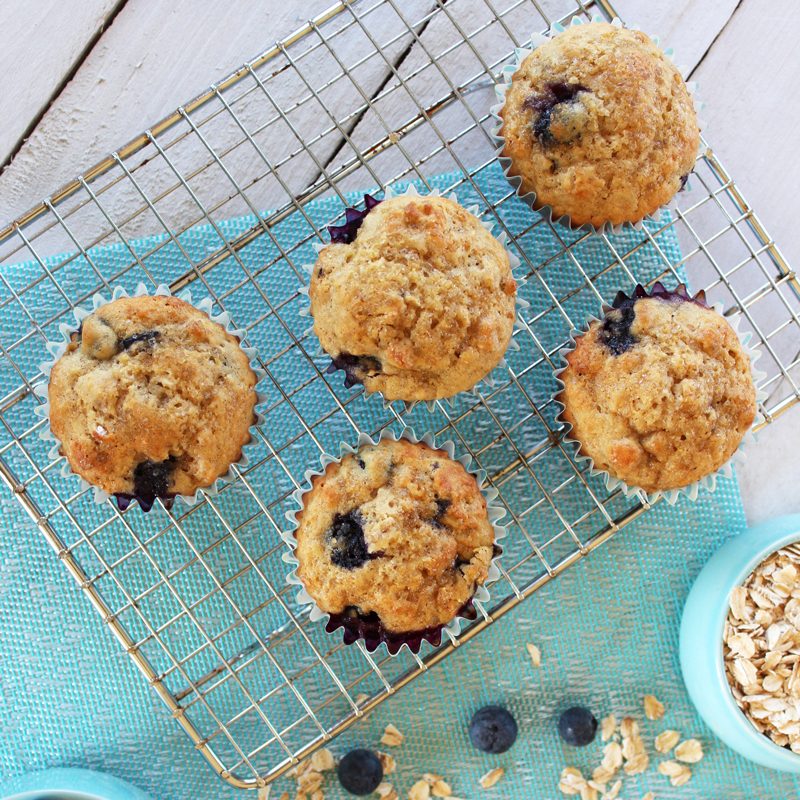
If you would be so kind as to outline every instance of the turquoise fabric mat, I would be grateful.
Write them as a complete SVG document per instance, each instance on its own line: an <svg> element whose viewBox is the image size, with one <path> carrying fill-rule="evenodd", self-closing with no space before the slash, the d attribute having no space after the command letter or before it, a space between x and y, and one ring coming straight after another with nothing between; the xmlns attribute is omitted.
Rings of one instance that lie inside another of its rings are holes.
<svg viewBox="0 0 800 800"><path fill-rule="evenodd" d="M721 480L714 495L702 494L697 503L660 504L610 541L336 740L331 747L340 754L355 745L376 746L385 725L391 722L406 734L405 744L394 751L399 772L391 778L403 797L417 778L426 770L444 775L460 798L556 798L559 772L568 764L589 770L600 761L600 742L580 752L562 746L553 721L559 710L572 703L585 703L598 714L631 714L642 720L641 695L652 692L664 702L668 712L660 724L642 722L647 740L665 726L703 739L707 752L689 785L674 789L652 766L645 775L625 778L621 798L639 798L648 790L660 798L787 798L800 792L796 779L752 766L715 740L691 708L680 678L676 649L682 603L696 573L724 539L743 530L745 522L735 480ZM1 490L4 529L0 536L0 776L9 777L49 766L83 766L113 773L166 800L241 797L215 777L143 680L10 493ZM566 306L577 321L598 305L557 239L541 226L520 241L527 251L559 297L574 292ZM520 722L521 736L512 751L496 758L477 753L468 744L465 725L473 709L488 702L506 703ZM185 260L173 242L151 254L166 237L154 237L131 244L157 279L168 281L185 269ZM198 259L220 245L218 234L206 225L185 233L180 240L190 258ZM262 277L271 296L293 294L299 276L283 261ZM93 260L110 277L131 260L129 248L121 243L92 251ZM614 260L602 241L581 244L581 264L599 271ZM85 260L77 259L59 281L74 296L92 275ZM631 286L620 267L611 267L596 279L604 297ZM508 186L497 170L488 169L477 178L489 200L504 196ZM654 275L659 263L645 245L632 260L634 274L645 281ZM224 291L242 277L233 260L208 276L216 291ZM528 210L511 200L501 210L511 229L521 231L533 220ZM295 215L277 233L282 246L290 246L310 228ZM335 197L308 205L308 212L317 225L341 210ZM235 321L253 318L253 298L240 291L229 302ZM11 286L24 287L42 270L28 263L6 273ZM275 255L275 248L262 236L243 256L256 265ZM506 768L506 777L489 793L479 788L477 778L495 765ZM523 289L534 313L549 304L535 278ZM38 314L47 315L63 307L63 298L53 293L36 299ZM555 323L537 328L545 346L554 346L565 333ZM0 320L0 337L17 337L23 322L11 314ZM219 223L226 238L248 228L253 220L246 218ZM41 342L19 361L31 377L41 357ZM542 648L543 666L534 670L524 647L529 640ZM661 247L676 263L680 253L669 231L658 238ZM257 329L252 343L261 348L275 346L269 330ZM630 232L614 239L620 253L630 247L640 235ZM298 332L307 325L290 305L284 314ZM538 376L537 397L546 397L553 388L547 376ZM121 278L130 290L144 274L136 267ZM325 784L327 798L345 797L331 776ZM414 415L416 428L425 427L427 411L418 408ZM287 788L294 797L292 781L279 781L272 796ZM524 350L511 356L519 366L530 355ZM0 378L12 382L7 364L0 364ZM445 175L432 183L445 188L453 179ZM458 191L462 203L478 199ZM297 469L308 462L301 451ZM335 442L336 428L324 434Z"/></svg>

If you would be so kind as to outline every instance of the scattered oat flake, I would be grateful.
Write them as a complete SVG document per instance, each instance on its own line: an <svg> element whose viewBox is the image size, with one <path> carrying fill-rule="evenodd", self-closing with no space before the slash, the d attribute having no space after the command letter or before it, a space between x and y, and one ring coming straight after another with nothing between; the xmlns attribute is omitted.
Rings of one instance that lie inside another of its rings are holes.
<svg viewBox="0 0 800 800"><path fill-rule="evenodd" d="M645 695L643 701L645 714L648 720L657 720L663 717L665 710L664 706L654 695Z"/></svg>
<svg viewBox="0 0 800 800"><path fill-rule="evenodd" d="M310 761L312 769L318 772L325 772L334 769L335 765L335 759L332 752L327 748L321 748L312 755Z"/></svg>
<svg viewBox="0 0 800 800"><path fill-rule="evenodd" d="M383 775L390 775L396 771L396 762L393 756L387 753L378 750L377 754L383 768Z"/></svg>
<svg viewBox="0 0 800 800"><path fill-rule="evenodd" d="M479 781L480 785L485 789L490 788L499 782L503 776L505 771L501 766L497 768L493 769L481 777Z"/></svg>
<svg viewBox="0 0 800 800"><path fill-rule="evenodd" d="M394 725L390 724L386 726L383 736L380 741L383 744L390 747L396 747L401 745L404 740L403 735Z"/></svg>
<svg viewBox="0 0 800 800"><path fill-rule="evenodd" d="M615 800L618 796L621 789L622 784L622 780L617 780L606 793L603 793L602 800Z"/></svg>
<svg viewBox="0 0 800 800"><path fill-rule="evenodd" d="M359 693L355 699L355 704L358 706L363 705L369 699L367 694L363 693Z"/></svg>
<svg viewBox="0 0 800 800"><path fill-rule="evenodd" d="M375 790L379 797L383 800L391 795L394 791L394 787L389 783L384 781L380 783L376 790Z"/></svg>
<svg viewBox="0 0 800 800"><path fill-rule="evenodd" d="M318 790L312 794L310 800L324 800L324 793L321 789L319 790Z"/></svg>
<svg viewBox="0 0 800 800"><path fill-rule="evenodd" d="M581 800L598 800L598 791L587 783L580 789L580 792L579 792Z"/></svg>
<svg viewBox="0 0 800 800"><path fill-rule="evenodd" d="M660 773L669 777L671 785L675 786L679 786L683 785L689 781L692 775L691 770L686 764L682 764L671 760L660 763L657 769Z"/></svg>
<svg viewBox="0 0 800 800"><path fill-rule="evenodd" d="M574 767L565 767L562 771L558 787L563 794L570 795L575 795L579 794L582 788L587 785L587 781L583 776L580 770Z"/></svg>
<svg viewBox="0 0 800 800"><path fill-rule="evenodd" d="M649 757L646 752L639 752L626 762L624 769L625 773L629 775L640 774L644 772L649 765Z"/></svg>
<svg viewBox="0 0 800 800"><path fill-rule="evenodd" d="M527 643L526 646L529 655L534 666L538 667L541 666L541 652L539 648L535 645L531 643Z"/></svg>
<svg viewBox="0 0 800 800"><path fill-rule="evenodd" d="M624 717L620 724L620 732L623 738L630 738L638 736L640 731L639 726L635 719L628 717Z"/></svg>
<svg viewBox="0 0 800 800"><path fill-rule="evenodd" d="M290 796L288 792L284 791L280 796L279 800L290 800ZM260 800L266 800L268 797L268 793L262 797L260 789L258 795ZM270 787L263 787L268 790Z"/></svg>
<svg viewBox="0 0 800 800"><path fill-rule="evenodd" d="M696 763L703 759L703 751L701 742L693 738L682 741L675 749L675 757L680 761L686 763Z"/></svg>
<svg viewBox="0 0 800 800"><path fill-rule="evenodd" d="M655 800L655 794L651 792L647 792L642 798L641 800Z"/></svg>
<svg viewBox="0 0 800 800"><path fill-rule="evenodd" d="M431 793L434 797L441 798L448 798L452 796L452 789L449 784L439 777L431 783Z"/></svg>
<svg viewBox="0 0 800 800"><path fill-rule="evenodd" d="M429 800L431 793L431 787L427 780L421 779L414 784L409 791L408 796L408 800Z"/></svg>
<svg viewBox="0 0 800 800"><path fill-rule="evenodd" d="M667 729L658 735L655 739L655 749L660 753L668 753L677 745L680 740L680 734L678 731Z"/></svg>
<svg viewBox="0 0 800 800"><path fill-rule="evenodd" d="M601 722L601 738L603 742L607 741L613 736L616 731L617 725L615 715L611 714L603 718Z"/></svg>

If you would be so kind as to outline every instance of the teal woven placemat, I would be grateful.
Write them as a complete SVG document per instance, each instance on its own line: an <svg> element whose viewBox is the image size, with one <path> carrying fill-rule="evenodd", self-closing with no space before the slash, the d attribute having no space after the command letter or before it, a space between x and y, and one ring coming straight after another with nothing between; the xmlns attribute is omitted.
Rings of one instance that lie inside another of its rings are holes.
<svg viewBox="0 0 800 800"><path fill-rule="evenodd" d="M402 797L423 771L443 774L460 798L556 798L560 769L571 764L588 771L600 761L600 742L580 753L561 745L553 719L566 704L585 703L599 716L612 712L642 718L641 695L656 694L668 708L662 723L642 723L648 740L665 726L703 739L707 753L689 785L674 789L652 766L646 774L625 779L621 798L639 798L649 789L659 798L787 798L800 789L794 779L751 766L712 738L690 706L680 678L677 656L678 623L683 600L695 574L723 540L745 526L736 481L722 480L713 495L702 495L698 502L657 507L409 687L334 742L333 749L340 754L356 744L376 746L385 725L393 722L407 737L395 752L399 772L392 778ZM0 540L0 770L3 778L53 765L86 766L118 775L165 799L234 797L239 794L218 780L156 699L13 498L4 490L0 496L5 524ZM574 293L566 307L576 318L597 308L596 296L580 288L584 280L552 234L541 225L520 241L535 263L547 262L545 278L559 297ZM473 709L488 702L502 702L514 712L522 728L518 744L504 756L490 758L469 748L465 725ZM185 261L172 242L146 258L147 268L158 280L170 281L185 268ZM213 229L200 226L181 236L188 257L198 260L221 244ZM130 251L121 244L92 251L93 261L110 276L130 261ZM284 263L263 276L270 294L293 294L298 278ZM581 264L600 269L613 260L601 241L581 244ZM629 262L636 277L649 280L661 266L646 245ZM86 286L87 266L80 258L61 278L62 286L73 295ZM604 297L630 284L620 268L610 268L596 280ZM208 275L215 291L223 291L242 277L233 261ZM513 202L502 206L510 230L523 230L532 220L529 210ZM478 177L490 201L508 192L502 176L490 168ZM306 210L317 225L341 210L334 197L310 204ZM277 233L284 247L311 230L296 214ZM535 277L523 289L534 314L549 303ZM252 318L252 298L240 291L228 303L236 319ZM274 256L276 249L261 236L244 256L258 264ZM478 777L496 765L506 768L505 778L487 793L477 785ZM11 270L9 281L24 287L40 268L30 263ZM660 248L675 262L680 259L676 241L670 230L659 235ZM219 223L226 238L249 228L253 219L245 218ZM534 670L524 647L529 640L542 648L543 666ZM65 301L56 295L40 298L38 312L55 313ZM166 238L154 236L130 245L141 256ZM0 320L0 334L18 335L17 320ZM638 234L617 236L618 252L628 250ZM144 274L135 267L121 281L130 289ZM272 347L269 329L259 329L256 347ZM326 797L343 797L332 777L326 782ZM556 344L564 330L539 328ZM279 781L275 797L285 788L294 796L292 781ZM425 426L426 410L415 411L416 427ZM537 391L547 397L552 386L544 379ZM458 194L464 203L478 199L467 190ZM450 175L431 182L443 187L453 182ZM28 368L34 374L37 353L31 351ZM525 349L511 357L523 365ZM298 330L307 323L293 317Z"/></svg>

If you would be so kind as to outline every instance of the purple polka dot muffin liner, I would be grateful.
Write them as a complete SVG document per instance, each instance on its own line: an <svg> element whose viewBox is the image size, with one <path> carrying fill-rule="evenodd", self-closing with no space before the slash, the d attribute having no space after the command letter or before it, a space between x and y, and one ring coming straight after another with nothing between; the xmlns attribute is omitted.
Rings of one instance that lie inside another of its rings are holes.
<svg viewBox="0 0 800 800"><path fill-rule="evenodd" d="M547 205L536 206L536 192L522 193L522 179L518 176L511 174L512 164L511 159L501 155L506 145L502 134L503 120L500 113L505 103L506 93L511 85L513 76L525 58L537 48L565 30L565 26L555 22L546 33L532 33L529 47L515 49L513 61L502 69L500 80L495 86L495 92L498 102L489 110L496 123L491 132L497 146L496 153L504 174L519 198L550 222L560 224L574 231L592 232L597 234L619 233L627 229L643 230L644 220L661 221L663 209L675 210L677 206L677 194L668 202L655 211L639 220L617 224L605 223L601 226L594 226L588 223L581 225L574 224L568 215L556 217L551 206ZM692 98L698 119L698 126L701 131L704 126L700 116L704 104L698 99L696 82L690 81L685 84ZM639 30L638 26L632 25L625 26L618 17L610 21L615 27ZM583 24L587 22L582 18L573 16L570 26ZM662 49L665 55L674 63L674 50L670 49ZM593 15L591 22L608 22L605 18L599 15ZM691 172L679 192L690 188ZM658 46L660 37L649 35L650 39ZM702 141L697 153L698 157L704 152ZM678 69L682 73L686 70Z"/></svg>
<svg viewBox="0 0 800 800"><path fill-rule="evenodd" d="M95 503L102 504L113 496L122 512L134 503L138 503L142 511L148 512L156 503L135 496L123 495L111 495L100 488L91 484L72 470L66 458L61 451L61 442L53 433L49 426L49 409L48 390L50 373L55 363L65 352L73 334L79 330L85 318L106 304L122 297L151 295L158 296L168 296L173 295L165 284L160 285L152 292L141 282L132 295L124 287L118 286L114 288L110 299L97 292L91 299L91 308L77 307L73 309L75 324L61 323L58 328L63 340L45 344L53 359L40 365L40 369L46 380L36 385L33 390L36 396L43 401L33 412L48 423L47 427L40 432L40 438L53 444L48 456L53 461L64 459L59 473L64 477L73 476L78 479L82 489L92 489ZM256 427L263 422L263 417L257 410L259 405L265 401L265 396L257 391L255 419L250 428L250 443L243 445L241 458L232 464L224 475L220 476L210 486L198 488L192 495L177 494L164 498L158 498L166 508L170 508L176 498L181 498L187 505L194 505L202 494L216 495L220 481L232 482L236 479L238 469L248 465L247 452L256 435ZM213 314L213 301L209 298L193 301L190 290L186 289L175 296L197 308L239 340L241 348L248 358L256 379L256 388L266 374L258 365L256 348L241 346L246 332L233 326L228 312Z"/></svg>
<svg viewBox="0 0 800 800"><path fill-rule="evenodd" d="M498 385L500 372L507 367L506 359L502 358L494 368L471 388L450 397L418 401L403 401L387 400L380 391L370 392L364 386L364 394L367 398L378 397L386 409L394 402L403 402L409 411L421 403L432 413L437 402L445 402L452 407L460 393L480 397L482 386L490 390ZM372 209L382 201L368 194L364 198L364 211L349 207L345 209L345 222L338 226L327 226L332 243L352 241L363 220ZM508 247L508 237L504 231L494 235L508 253L512 274L517 284L515 330L523 327L518 312L529 307L528 301L521 297L521 289L525 283L524 279L513 274L521 264L519 257ZM314 354L315 358L331 360L325 372L331 374L341 370L345 372L344 386L349 389L360 382L348 375L346 363L336 363L318 342ZM415 186L410 185L400 192L389 186L384 191L383 200L404 196L422 196ZM479 205L463 207L480 221L484 228L492 234L495 224L479 218ZM458 202L455 193L445 194L436 188L426 194L440 196ZM301 316L313 319L309 302L299 312ZM513 333L507 350L520 350ZM327 245L316 242L312 245L317 253ZM311 263L303 267L310 277L315 264ZM313 322L303 335L314 335ZM308 297L308 286L300 288L300 293Z"/></svg>
<svg viewBox="0 0 800 800"><path fill-rule="evenodd" d="M719 477L732 477L734 465L746 459L746 449L755 438L755 429L764 419L761 407L767 396L767 392L758 385L767 375L755 366L762 353L751 344L752 333L739 331L740 319L724 318L736 334L751 364L751 374L756 393L756 413L750 429L746 432L733 456L717 470L686 486L668 490L649 491L627 483L606 471L597 468L593 459L580 451L581 442L571 436L572 425L563 418L564 405L558 398L565 387L559 376L567 369L566 356L575 349L577 339L586 334L593 323L602 323L604 316L623 300L632 298L655 297L670 301L695 302L722 315L723 307L721 303L707 304L704 290L691 295L684 284L680 284L674 289L668 289L660 282L656 282L649 290L638 284L630 296L620 291L613 304L603 303L600 316L589 316L581 329L573 330L570 334L570 344L559 350L558 361L563 365L555 370L558 387L551 397L558 410L555 420L563 429L562 441L574 447L574 457L577 462L588 462L589 472L592 476L602 476L609 493L618 489L627 497L638 497L643 504L651 504L662 498L673 506L682 494L693 501L697 500L701 488L714 492Z"/></svg>
<svg viewBox="0 0 800 800"><path fill-rule="evenodd" d="M288 586L298 589L295 601L313 622L324 622L328 634L343 628L343 640L346 645L362 642L367 651L373 652L383 645L389 655L395 656L404 648L415 654L419 651L424 640L437 647L444 638L454 641L465 621L472 622L480 616L489 619L486 607L490 599L489 585L501 577L501 571L497 562L502 552L499 542L506 536L506 527L499 522L506 514L505 508L497 502L498 491L487 483L485 470L471 468L472 458L468 455L457 455L455 444L449 440L438 444L430 432L418 438L411 428L405 428L399 436L385 428L377 439L361 433L355 445L341 442L338 456L323 454L320 458L320 468L307 470L301 484L292 495L296 508L285 513L290 526L280 535L290 550L281 556L292 568L286 579ZM494 553L484 584L477 586L473 595L461 608L453 619L446 624L412 632L392 633L384 628L375 614L331 614L322 610L307 591L297 573L298 561L295 555L297 544L295 534L304 505L304 495L311 490L313 478L324 475L330 464L340 462L345 456L357 453L360 448L386 440L397 441L402 439L424 444L433 449L443 451L449 458L460 463L475 480L487 503L487 514L494 531L495 544Z"/></svg>

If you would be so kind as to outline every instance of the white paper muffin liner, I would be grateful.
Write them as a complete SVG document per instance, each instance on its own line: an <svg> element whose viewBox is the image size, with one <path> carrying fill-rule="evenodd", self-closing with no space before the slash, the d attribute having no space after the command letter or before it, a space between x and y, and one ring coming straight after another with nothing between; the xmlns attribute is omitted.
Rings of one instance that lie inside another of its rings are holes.
<svg viewBox="0 0 800 800"><path fill-rule="evenodd" d="M74 325L62 323L58 326L63 341L47 342L46 346L53 358L39 366L46 380L36 385L32 391L45 402L37 406L34 413L48 422L47 426L40 433L40 438L54 443L47 457L54 461L62 456L60 440L54 435L49 425L49 415L50 407L48 395L49 379L52 368L66 350L72 333L77 332L86 317L108 303L123 297L131 296L124 287L115 286L110 300L98 292L92 296L92 308L77 307L72 310L76 321ZM258 365L256 348L241 346L246 334L244 330L233 328L229 313L213 314L213 301L208 297L194 303L188 288L174 296L189 303L207 315L213 321L223 326L227 332L239 340L241 349L247 356L256 378L256 387L266 374ZM198 488L192 495L176 494L169 498L170 504L175 498L180 498L189 505L194 505L202 494L215 495L218 491L218 483L223 480L232 481L236 478L235 468L248 466L247 450L253 445L257 426L263 422L263 417L257 410L258 405L266 400L262 393L256 392L255 419L249 430L251 435L249 443L244 445L240 459L232 464L224 475L220 476L210 486ZM75 476L83 489L92 488L95 503L101 504L113 496L98 487L91 484L71 469L68 460L64 457L60 472L63 477ZM172 295L167 285L160 284L154 292L149 292L144 284L140 282L132 296L138 297L148 295L168 296ZM139 504L137 498L133 496L128 505Z"/></svg>
<svg viewBox="0 0 800 800"><path fill-rule="evenodd" d="M407 426L400 435L384 428L377 440L362 432L354 446L342 441L338 456L323 454L320 458L320 467L307 470L300 486L292 495L296 508L285 513L290 526L280 535L291 550L281 556L292 568L286 579L288 586L297 588L296 601L309 616L312 622L328 621L330 614L322 610L307 591L297 573L298 561L295 555L297 544L295 535L304 506L304 495L312 489L312 482L315 477L324 475L330 464L340 462L347 455L355 454L364 446L375 445L384 440L397 441L404 439L415 444L422 443L435 450L443 451L451 459L460 463L475 480L487 503L487 514L494 531L495 546L506 536L506 527L499 522L506 513L505 508L497 502L498 491L487 484L485 471L469 467L473 459L468 455L457 455L455 445L450 439L438 444L431 432L419 437ZM501 547L499 552L492 558L485 583L477 587L470 601L478 614L488 619L485 607L490 598L488 586L502 576L497 561L503 553ZM454 641L461 629L463 621L472 622L474 618L456 616L448 624L441 626L440 634ZM422 640L431 641L423 636L415 648L406 641L393 653L383 640L374 649L384 648L393 657L406 648L417 654ZM330 635L340 635L337 627ZM409 638L416 632L409 632ZM359 638L354 643L364 640Z"/></svg>
<svg viewBox="0 0 800 800"><path fill-rule="evenodd" d="M627 229L642 230L645 220L662 221L662 212L666 209L673 211L677 208L677 196L690 186L691 170L686 183L669 201L641 219L614 225L609 222L596 226L586 223L579 225L574 224L568 214L556 216L551 206L547 205L536 207L536 192L521 192L522 178L509 173L512 168L512 160L502 155L505 145L505 140L501 133L503 120L500 114L505 102L506 93L511 85L513 76L525 58L537 48L566 29L562 24L556 23L545 33L532 33L528 48L516 48L513 61L501 70L501 80L495 86L495 92L498 102L489 110L495 121L492 132L497 148L496 153L504 174L519 198L550 222L560 224L574 231L598 233L619 233ZM696 82L691 81L685 83L691 96L697 116L698 128L702 131L704 126L700 116L704 104L698 99ZM616 27L640 30L636 25L624 25L619 18L615 18L609 23ZM585 24L585 19L576 16L570 21L571 26ZM674 51L662 48L662 52L674 63ZM593 15L591 22L608 22L601 15ZM647 34L658 47L660 41L658 36ZM701 141L697 155L698 159L704 150ZM682 75L684 70L678 68Z"/></svg>
<svg viewBox="0 0 800 800"><path fill-rule="evenodd" d="M429 411L433 411L437 402L445 402L452 406L458 397L465 394L480 397L481 387L491 389L498 385L499 370L508 369L505 355L490 371L472 387L449 397L417 401L389 400L379 391L370 391L362 384L365 397L379 397L386 409L394 402L403 402L408 412L419 404L424 404ZM494 236L503 246L509 257L510 267L517 285L514 329L523 328L519 312L529 307L528 301L521 297L521 290L526 281L514 275L521 262L519 258L508 245L509 239L505 232L500 232ZM403 191L399 191L390 186L385 188L383 200L404 196L442 196L455 202L459 202L455 193L446 194L435 188L425 195L421 195L415 186L410 184ZM492 234L494 230L494 223L479 217L480 207L477 205L461 206L478 219L484 228ZM317 358L332 358L321 346L317 338L317 347L313 355ZM298 313L313 320L309 301ZM519 350L519 346L512 332L507 350ZM314 266L314 262L303 266L310 279ZM328 245L316 242L312 244L317 253ZM312 323L303 335L313 335L316 339ZM300 288L300 293L308 297L308 286Z"/></svg>
<svg viewBox="0 0 800 800"><path fill-rule="evenodd" d="M582 453L580 441L570 435L573 426L562 417L565 406L558 398L565 386L560 376L567 368L566 355L575 349L577 340L588 332L594 322L602 323L603 318L613 307L607 303L603 303L599 317L590 315L582 328L570 332L570 344L560 349L558 355L559 361L564 365L555 370L558 388L552 396L558 410L555 421L564 427L563 441L575 447L574 457L577 462L587 462L591 476L602 476L609 492L619 489L628 497L637 496L645 504L652 504L662 497L669 505L674 505L682 494L693 501L697 500L701 488L714 492L719 477L732 477L735 464L740 463L746 458L746 449L755 438L754 429L765 419L760 408L768 395L758 384L767 374L756 367L756 363L762 353L750 343L752 336L750 332L741 332L739 328L740 320L723 317L733 329L750 361L752 378L756 393L756 412L752 425L743 437L737 449L729 460L715 471L686 486L668 490L649 491L626 482L597 467L591 457ZM661 288L670 293L680 293L681 289L685 290L684 283L671 290L661 284ZM723 307L721 303L706 306L722 316ZM691 297L687 302L697 299L705 305L704 292L699 292ZM650 290L644 289L649 297L661 282L657 282Z"/></svg>

